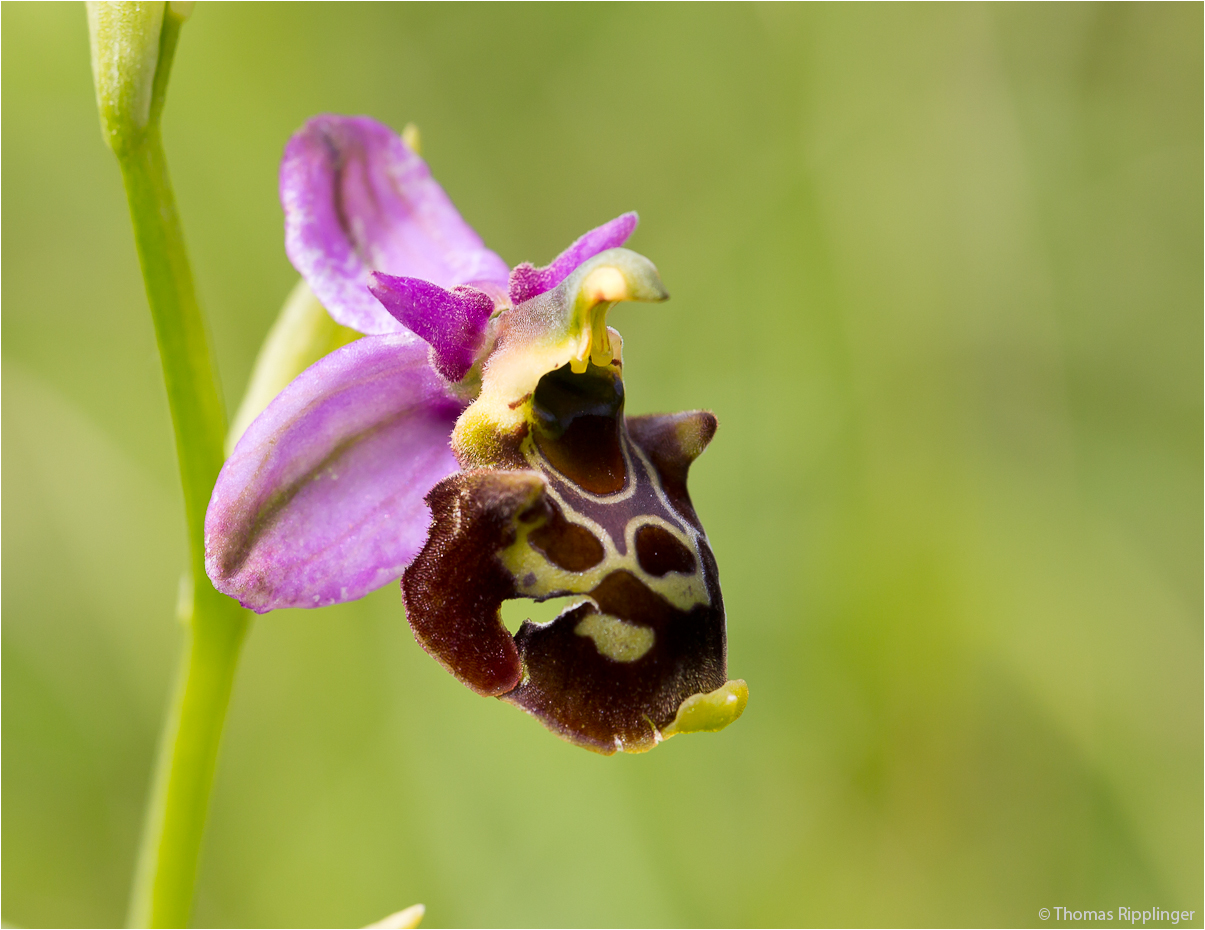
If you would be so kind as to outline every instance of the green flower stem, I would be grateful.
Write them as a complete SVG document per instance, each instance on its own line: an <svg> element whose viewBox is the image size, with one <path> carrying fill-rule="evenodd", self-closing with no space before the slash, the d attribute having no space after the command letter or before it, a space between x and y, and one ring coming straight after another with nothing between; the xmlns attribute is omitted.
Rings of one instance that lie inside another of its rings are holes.
<svg viewBox="0 0 1205 930"><path fill-rule="evenodd" d="M225 415L205 323L196 296L157 124L181 20L169 12L164 17L148 123L138 131L110 135L122 172L141 266L157 338L173 423L184 498L190 553L190 575L183 589L179 612L188 632L177 685L162 740L135 879L130 918L135 926L180 927L188 924L200 849L219 744L240 649L249 624L249 614L234 601L212 589L204 570L204 517L212 489L223 462Z"/></svg>
<svg viewBox="0 0 1205 930"><path fill-rule="evenodd" d="M196 296L157 126L146 133L140 144L119 156L142 270L154 323L173 422L188 527L191 565L195 577L204 578L204 518L214 483L224 461L225 414L210 350L207 330Z"/></svg>
<svg viewBox="0 0 1205 930"><path fill-rule="evenodd" d="M248 626L246 613L233 601L214 591L207 581L198 588L174 697L163 735L145 826L130 907L130 925L137 927L185 927L189 923L198 861L219 745L240 648Z"/></svg>

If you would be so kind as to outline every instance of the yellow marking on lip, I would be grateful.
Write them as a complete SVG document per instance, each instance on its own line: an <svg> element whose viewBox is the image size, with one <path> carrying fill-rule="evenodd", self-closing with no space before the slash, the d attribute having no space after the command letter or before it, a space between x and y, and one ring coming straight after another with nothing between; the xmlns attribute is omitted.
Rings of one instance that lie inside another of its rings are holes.
<svg viewBox="0 0 1205 930"><path fill-rule="evenodd" d="M620 555L609 533L598 523L577 511L549 482L545 487L547 495L558 504L567 520L588 530L603 546L605 555L602 561L582 572L573 572L555 565L528 543L529 534L537 527L517 523L515 542L498 553L503 565L519 583L520 597L531 598L557 593L588 594L608 575L617 570L627 570L650 590L663 597L676 608L687 613L696 606L710 603L698 540L691 529L679 527L656 514L636 515L625 528L626 554ZM696 557L696 569L689 575L671 573L661 577L651 576L640 567L634 540L636 529L645 523L662 526L681 540ZM536 470L540 470L539 459L534 458L529 439L524 442L526 454ZM646 473L657 487L655 474L645 460ZM635 481L623 495L624 500L634 492ZM676 514L674 508L666 506L669 513Z"/></svg>
<svg viewBox="0 0 1205 930"><path fill-rule="evenodd" d="M604 613L590 613L577 624L574 631L578 636L590 636L600 654L615 661L626 663L637 661L649 652L655 641L655 633L651 628L630 623Z"/></svg>

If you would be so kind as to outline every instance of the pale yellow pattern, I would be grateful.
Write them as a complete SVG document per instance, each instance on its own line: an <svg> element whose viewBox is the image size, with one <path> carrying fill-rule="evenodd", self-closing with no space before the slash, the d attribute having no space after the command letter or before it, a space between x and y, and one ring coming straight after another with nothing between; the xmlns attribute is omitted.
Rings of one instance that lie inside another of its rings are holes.
<svg viewBox="0 0 1205 930"><path fill-rule="evenodd" d="M709 601L701 560L697 558L694 571L690 574L672 572L660 577L650 575L639 565L635 544L635 533L642 525L657 525L670 533L693 553L698 553L701 536L691 527L688 531L655 515L640 514L631 520L625 529L625 553L621 555L610 536L597 522L575 511L568 501L549 484L545 493L559 504L566 520L590 531L603 547L605 556L600 563L582 572L572 572L551 563L529 543L528 538L537 527L518 524L516 541L500 553L501 562L518 581L521 594L526 597L542 597L557 592L588 593L614 571L625 569L679 610L686 612ZM625 457L633 454L639 458L659 497L671 512L654 468L641 451L624 442ZM633 492L630 487L609 500L623 500ZM552 470L547 462L540 458L538 467ZM529 575L534 577L534 584L523 584ZM628 474L633 474L628 458Z"/></svg>
<svg viewBox="0 0 1205 930"><path fill-rule="evenodd" d="M586 636L592 639L599 653L615 661L626 663L638 661L654 646L655 634L651 628L629 623L605 613L591 613L578 623L574 631L578 636Z"/></svg>

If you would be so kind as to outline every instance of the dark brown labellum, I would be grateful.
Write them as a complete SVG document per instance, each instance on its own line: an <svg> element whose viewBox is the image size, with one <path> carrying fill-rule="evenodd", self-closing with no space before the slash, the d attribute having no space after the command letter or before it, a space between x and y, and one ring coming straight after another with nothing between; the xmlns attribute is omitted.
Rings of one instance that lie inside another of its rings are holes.
<svg viewBox="0 0 1205 930"><path fill-rule="evenodd" d="M427 497L434 517L428 543L403 577L403 594L411 625L422 646L471 688L519 706L571 741L603 753L646 750L659 741L687 699L720 690L726 684L725 619L715 561L685 487L688 468L714 435L715 417L705 412L626 418L619 366L590 366L578 375L567 366L542 377L531 399L530 434L518 449L527 468L481 468L445 478ZM580 594L585 600L544 625L526 621L512 638L499 614L503 601L516 598L544 599Z"/></svg>

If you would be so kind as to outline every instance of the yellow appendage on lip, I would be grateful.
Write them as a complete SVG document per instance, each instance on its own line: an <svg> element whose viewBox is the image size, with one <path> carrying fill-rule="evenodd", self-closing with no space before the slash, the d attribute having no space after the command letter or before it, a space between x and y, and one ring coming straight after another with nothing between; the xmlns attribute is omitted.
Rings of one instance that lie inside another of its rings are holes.
<svg viewBox="0 0 1205 930"><path fill-rule="evenodd" d="M745 680L729 680L725 685L709 693L692 695L681 704L672 723L661 731L662 738L668 738L680 733L699 732L713 732L723 729L741 716L748 702L749 691Z"/></svg>

